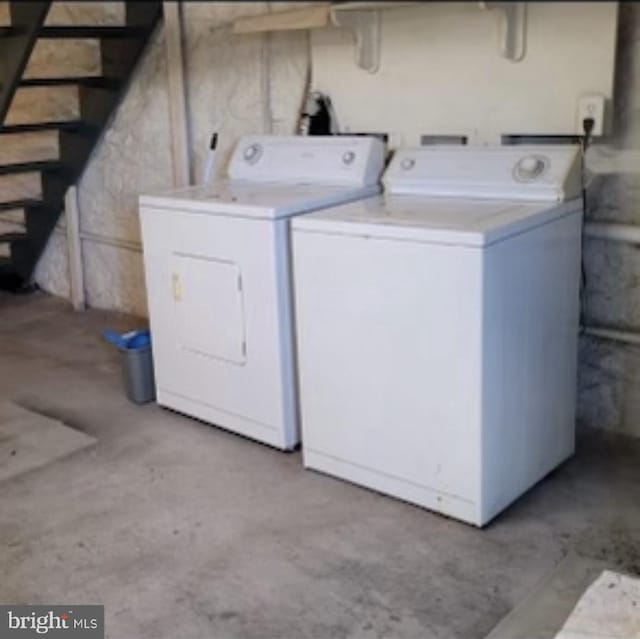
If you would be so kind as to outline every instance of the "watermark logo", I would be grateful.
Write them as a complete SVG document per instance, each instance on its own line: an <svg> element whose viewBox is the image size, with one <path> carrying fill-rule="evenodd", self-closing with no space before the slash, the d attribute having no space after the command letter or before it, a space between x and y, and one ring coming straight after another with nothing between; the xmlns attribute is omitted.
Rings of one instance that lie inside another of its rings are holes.
<svg viewBox="0 0 640 639"><path fill-rule="evenodd" d="M36 639L44 637L48 639L104 639L104 606L98 605L56 606L20 606L0 605L0 639Z"/></svg>

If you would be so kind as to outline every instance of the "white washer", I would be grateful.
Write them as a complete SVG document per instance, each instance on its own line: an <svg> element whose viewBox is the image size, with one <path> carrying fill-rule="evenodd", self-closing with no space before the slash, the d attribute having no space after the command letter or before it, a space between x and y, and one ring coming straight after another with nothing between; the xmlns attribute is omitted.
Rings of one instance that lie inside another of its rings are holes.
<svg viewBox="0 0 640 639"><path fill-rule="evenodd" d="M303 453L304 465L471 523L482 526L574 451L574 418L579 297L581 202L575 198L580 192L579 155L574 147L519 146L491 148L439 147L398 151L384 177L386 195L297 218L292 225Z"/></svg>
<svg viewBox="0 0 640 639"><path fill-rule="evenodd" d="M380 193L379 179L384 166L384 145L379 139L360 137L317 137L253 136L242 138L232 158L229 171L230 179L140 199L145 269L158 400L160 404L282 449L292 449L299 441L290 291L289 217L302 213Z"/></svg>

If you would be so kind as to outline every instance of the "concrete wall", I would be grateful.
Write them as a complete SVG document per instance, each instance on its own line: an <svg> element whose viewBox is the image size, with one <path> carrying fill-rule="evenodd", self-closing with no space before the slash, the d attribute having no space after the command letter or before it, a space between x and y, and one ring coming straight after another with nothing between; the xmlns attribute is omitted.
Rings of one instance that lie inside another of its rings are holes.
<svg viewBox="0 0 640 639"><path fill-rule="evenodd" d="M582 424L640 436L640 347L584 336L580 343L579 419ZM587 323L640 331L640 247L597 239L586 239L584 247L586 282L585 318ZM640 149L640 4L624 3L620 8L615 95L614 142L622 148ZM640 175L617 175L597 178L588 189L587 207L589 219L640 224Z"/></svg>
<svg viewBox="0 0 640 639"><path fill-rule="evenodd" d="M146 315L142 262L137 246L140 240L136 201L140 192L158 190L171 184L168 106L163 35L158 31L126 98L79 186L83 231L96 239L110 237L110 243L84 241L87 293L90 306L122 309L138 315ZM196 176L201 175L208 138L213 130L220 130L221 172L239 134L254 132L293 132L308 77L308 33L300 32L260 35L231 36L229 22L238 15L265 12L268 3L190 3L185 4L186 58L192 160ZM579 417L582 424L640 435L640 348L584 337L580 345ZM640 255L638 248L589 239L585 244L585 263L587 276L586 321L640 329ZM640 7L628 2L620 8L616 84L615 139L621 146L640 147ZM589 218L640 223L640 184L637 177L617 176L596 180L589 189ZM67 262L63 235L55 235L38 268L38 280L43 287L60 295L68 295ZM127 247L113 247L113 238ZM273 10L287 3L270 3Z"/></svg>

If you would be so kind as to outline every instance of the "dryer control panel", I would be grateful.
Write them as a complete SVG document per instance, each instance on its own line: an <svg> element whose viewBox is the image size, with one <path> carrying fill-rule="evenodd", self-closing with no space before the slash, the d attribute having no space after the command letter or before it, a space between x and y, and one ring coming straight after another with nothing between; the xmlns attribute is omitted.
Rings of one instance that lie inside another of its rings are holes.
<svg viewBox="0 0 640 639"><path fill-rule="evenodd" d="M234 179L244 179L253 181L304 184L327 184L351 186L363 186L377 184L384 168L385 146L379 138L360 136L245 136L239 141L232 158L229 169L229 176Z"/></svg>
<svg viewBox="0 0 640 639"><path fill-rule="evenodd" d="M570 145L518 145L486 147L442 146L409 148L397 151L384 177L385 190L390 193L403 193L439 197L483 198L540 201L561 201L579 197L581 186L581 167L579 147Z"/></svg>

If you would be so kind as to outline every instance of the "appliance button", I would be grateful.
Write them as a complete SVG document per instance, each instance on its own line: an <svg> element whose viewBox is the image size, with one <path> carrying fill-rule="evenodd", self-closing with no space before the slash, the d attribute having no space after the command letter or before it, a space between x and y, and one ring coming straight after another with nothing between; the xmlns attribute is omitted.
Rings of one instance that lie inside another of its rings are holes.
<svg viewBox="0 0 640 639"><path fill-rule="evenodd" d="M255 164L259 159L262 153L262 148L260 144L254 143L247 147L246 148L243 153L243 156L246 162L250 164Z"/></svg>
<svg viewBox="0 0 640 639"><path fill-rule="evenodd" d="M405 170L409 170L413 168L415 165L415 159L411 158L406 158L402 160L401 164L401 168Z"/></svg>
<svg viewBox="0 0 640 639"><path fill-rule="evenodd" d="M517 163L515 167L515 178L521 181L533 181L544 173L548 165L548 160L542 156L529 155L521 158Z"/></svg>
<svg viewBox="0 0 640 639"><path fill-rule="evenodd" d="M354 161L356 156L354 152L350 151L348 151L343 154L342 159L343 163L346 165L350 165Z"/></svg>

